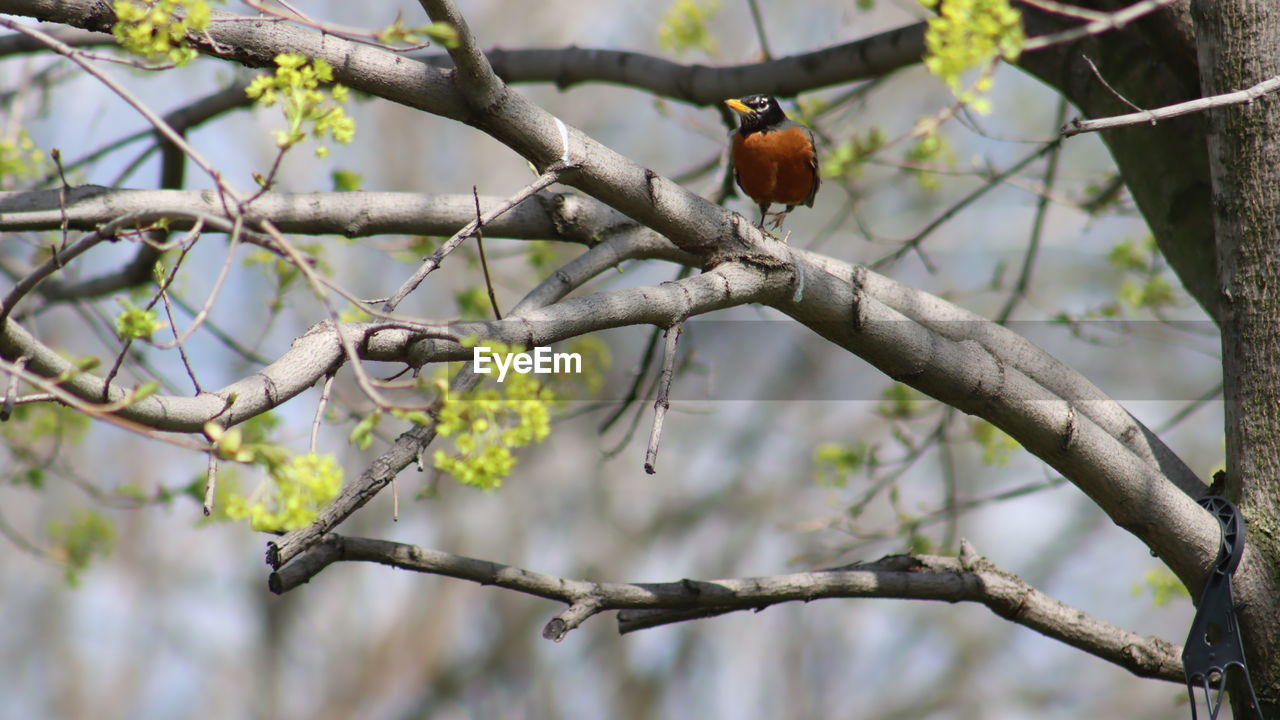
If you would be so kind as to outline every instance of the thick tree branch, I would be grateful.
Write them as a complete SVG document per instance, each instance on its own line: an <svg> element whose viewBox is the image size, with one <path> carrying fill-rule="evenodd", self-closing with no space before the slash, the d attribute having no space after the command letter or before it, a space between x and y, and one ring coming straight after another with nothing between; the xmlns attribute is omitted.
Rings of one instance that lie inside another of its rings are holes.
<svg viewBox="0 0 1280 720"><path fill-rule="evenodd" d="M618 609L621 633L652 625L655 615L635 611L689 611L718 614L736 610L757 610L780 603L835 598L886 598L981 603L1002 617L1125 668L1139 676L1174 681L1182 680L1181 648L1158 638L1141 636L1051 598L982 558L901 555L839 569L763 577L657 583L620 583L583 581L548 575L506 565L388 541L329 535L301 559L269 577L271 591L282 594L307 582L332 563L342 561L374 562L408 570L464 579L566 603L570 608L547 623L543 636L557 641L592 614Z"/></svg>
<svg viewBox="0 0 1280 720"><path fill-rule="evenodd" d="M923 36L924 24L920 23L815 51L761 62L727 66L689 65L638 52L573 47L548 49L491 49L485 53L496 75L508 84L551 82L562 88L593 82L618 84L698 105L714 106L726 98L757 92L786 97L830 86L878 77L919 62L924 53ZM453 65L448 55L434 54L422 57L425 62L445 69Z"/></svg>
<svg viewBox="0 0 1280 720"><path fill-rule="evenodd" d="M265 192L246 209L246 226L255 228L259 221L269 219L282 232L294 234L339 234L350 238L385 234L448 235L474 219L474 200L471 195L431 195L403 192L345 192L283 193ZM61 190L0 191L0 231L44 231L60 229L65 216L68 229L89 231L124 214L171 209L176 212L224 215L225 211L215 194L208 191L158 190L122 190L96 186L81 186L70 189L62 207ZM544 192L534 195L534 202L523 203L485 225L486 236L525 239L559 239L588 244L593 234L606 234L635 222L596 201L578 196ZM491 213L507 201L504 197L480 196L482 212ZM179 218L170 227L180 230L191 228L193 221Z"/></svg>
<svg viewBox="0 0 1280 720"><path fill-rule="evenodd" d="M922 22L834 46L768 61L725 66L678 63L662 57L635 52L575 47L544 49L489 49L485 53L495 74L508 84L552 82L561 87L594 82L618 84L698 105L712 106L729 97L756 91L786 97L826 87L878 77L919 62L924 51ZM54 0L2 0L0 11L28 15L71 25L109 30L109 22L85 0L66 0L67 8L53 10ZM55 37L68 39L70 45L109 44L115 42L105 33L59 29ZM0 38L0 49L10 52L30 52L43 47L19 35ZM446 70L454 65L450 56L435 53L413 57L418 61ZM215 25L210 35L220 43L228 40ZM279 23L283 29L314 34L310 29ZM234 16L214 13L219 18Z"/></svg>

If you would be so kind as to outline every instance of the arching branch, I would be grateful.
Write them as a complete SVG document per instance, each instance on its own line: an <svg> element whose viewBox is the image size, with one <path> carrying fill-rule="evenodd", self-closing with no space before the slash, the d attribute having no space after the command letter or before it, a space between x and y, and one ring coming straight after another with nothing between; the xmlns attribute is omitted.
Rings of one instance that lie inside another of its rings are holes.
<svg viewBox="0 0 1280 720"><path fill-rule="evenodd" d="M1138 634L1091 615L1048 596L983 558L964 553L961 558L926 555L897 555L842 568L763 577L645 583L594 582L558 577L497 563L389 541L330 535L299 561L271 575L269 583L272 592L285 593L306 582L333 563L344 561L373 562L411 571L441 575L493 586L567 603L568 609L548 622L543 636L557 641L595 613L618 610L619 632L630 632L664 623L743 610L757 611L779 603L837 598L884 598L981 603L1001 617L1128 669L1137 676L1182 682L1181 648L1162 639Z"/></svg>

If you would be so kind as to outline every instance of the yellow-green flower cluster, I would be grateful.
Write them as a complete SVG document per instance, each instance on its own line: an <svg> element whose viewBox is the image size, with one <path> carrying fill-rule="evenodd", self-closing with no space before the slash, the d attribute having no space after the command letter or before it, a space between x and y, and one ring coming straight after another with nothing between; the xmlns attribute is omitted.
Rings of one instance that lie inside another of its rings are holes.
<svg viewBox="0 0 1280 720"><path fill-rule="evenodd" d="M321 58L309 59L297 53L283 53L274 58L277 68L274 74L260 75L252 81L246 90L247 96L265 107L281 103L289 129L275 131L278 147L287 149L305 140L310 125L310 134L319 139L327 136L340 143L350 143L354 137L355 121L346 114L342 106L350 95L345 86L333 82L333 68ZM315 150L318 157L327 156L328 149L322 145ZM329 85L328 91L322 90L321 85Z"/></svg>
<svg viewBox="0 0 1280 720"><path fill-rule="evenodd" d="M453 438L454 451L437 450L432 457L435 467L451 475L460 482L487 490L497 489L516 464L512 449L543 441L550 434L550 403L554 401L554 393L530 375L513 373L502 383L501 390L490 387L480 389L465 397L446 397L438 416L437 431L441 437ZM498 342L484 341L492 356L509 355L520 350Z"/></svg>
<svg viewBox="0 0 1280 720"><path fill-rule="evenodd" d="M947 84L959 100L971 103L975 110L986 113L990 104L976 96L990 89L991 77L985 72L970 89L963 89L961 77L965 71L987 65L998 56L1010 62L1016 61L1021 51L1024 40L1020 14L1004 0L921 0L926 7L938 9L938 14L927 22L925 66Z"/></svg>
<svg viewBox="0 0 1280 720"><path fill-rule="evenodd" d="M11 187L10 179L23 180L35 178L44 171L46 161L44 153L37 148L25 130L18 129L15 139L0 139L0 188Z"/></svg>
<svg viewBox="0 0 1280 720"><path fill-rule="evenodd" d="M203 31L209 24L211 13L207 0L115 0L112 6L118 20L112 28L113 35L122 47L150 61L168 61L181 66L194 58L198 52L186 41L188 33Z"/></svg>
<svg viewBox="0 0 1280 720"><path fill-rule="evenodd" d="M709 30L709 22L719 8L719 0L710 0L704 5L700 5L692 0L677 0L664 12L659 27L659 45L680 55L690 49L698 48L712 55L716 50L716 44Z"/></svg>
<svg viewBox="0 0 1280 720"><path fill-rule="evenodd" d="M117 300L125 308L115 319L116 332L121 339L149 339L152 335L166 326L159 320L155 310L138 307L124 297Z"/></svg>
<svg viewBox="0 0 1280 720"><path fill-rule="evenodd" d="M344 475L333 456L309 453L295 456L287 462L268 467L272 485L263 487L249 497L236 494L229 497L225 511L227 517L233 520L249 519L253 529L267 531L288 531L303 527L312 522L319 511L336 497L342 485Z"/></svg>

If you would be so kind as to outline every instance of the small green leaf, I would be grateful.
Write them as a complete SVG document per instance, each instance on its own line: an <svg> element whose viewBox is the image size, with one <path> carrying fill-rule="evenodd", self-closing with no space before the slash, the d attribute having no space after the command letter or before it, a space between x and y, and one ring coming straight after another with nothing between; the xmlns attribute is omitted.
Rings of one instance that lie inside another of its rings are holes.
<svg viewBox="0 0 1280 720"><path fill-rule="evenodd" d="M443 22L434 22L429 25L423 27L422 30L428 37L449 49L457 48L459 44L459 35L457 30L452 26Z"/></svg>
<svg viewBox="0 0 1280 720"><path fill-rule="evenodd" d="M881 401L876 410L877 414L886 419L897 420L905 420L914 416L924 398L923 394L902 383L894 383L886 388L882 394Z"/></svg>
<svg viewBox="0 0 1280 720"><path fill-rule="evenodd" d="M80 576L95 556L105 556L110 553L114 540L114 528L108 520L96 512L88 510L79 510L72 513L67 523L56 519L49 524L49 535L54 544L52 551L59 558L65 562L65 579L73 587L78 585Z"/></svg>
<svg viewBox="0 0 1280 720"><path fill-rule="evenodd" d="M971 425L972 436L982 449L982 457L985 464L995 466L1004 466L1008 464L1014 453L1022 447L1012 438L995 426L985 420L975 419Z"/></svg>
<svg viewBox="0 0 1280 720"><path fill-rule="evenodd" d="M354 427L349 436L349 441L360 450L366 450L371 445L373 437L373 432L380 420L382 412L381 410L376 410L366 416Z"/></svg>
<svg viewBox="0 0 1280 720"><path fill-rule="evenodd" d="M164 323L160 322L154 309L146 309L135 306L128 298L116 298L125 309L115 318L115 325L118 336L122 339L149 339L151 335L165 327Z"/></svg>
<svg viewBox="0 0 1280 720"><path fill-rule="evenodd" d="M693 0L676 0L664 13L658 26L660 46L680 55L691 49L698 48L709 54L715 54L716 44L709 31L708 24L719 8L719 0L711 0L701 5Z"/></svg>
<svg viewBox="0 0 1280 720"><path fill-rule="evenodd" d="M345 192L358 191L362 189L363 177L362 175L353 171L344 169L338 169L331 172L331 178L335 192Z"/></svg>
<svg viewBox="0 0 1280 720"><path fill-rule="evenodd" d="M814 449L814 462L817 468L816 479L821 484L839 487L844 487L850 474L866 466L871 456L870 446L860 441L852 444L824 443Z"/></svg>

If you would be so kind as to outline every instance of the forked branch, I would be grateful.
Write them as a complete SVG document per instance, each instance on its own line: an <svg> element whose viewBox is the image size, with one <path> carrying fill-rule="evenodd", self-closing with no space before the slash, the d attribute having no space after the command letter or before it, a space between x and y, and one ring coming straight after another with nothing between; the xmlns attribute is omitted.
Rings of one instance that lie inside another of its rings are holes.
<svg viewBox="0 0 1280 720"><path fill-rule="evenodd" d="M876 561L833 569L762 577L646 583L591 582L549 575L498 563L390 541L330 535L297 561L270 576L269 588L278 595L302 585L336 561L373 562L412 571L452 577L563 602L569 607L546 624L543 636L558 641L592 615L619 609L619 631L624 633L672 622L742 610L756 611L779 603L834 598L883 598L982 603L999 616L1125 668L1137 676L1182 682L1181 648L1159 638L1140 635L1072 607L1045 594L972 552L964 543L961 558L927 555L893 555Z"/></svg>

